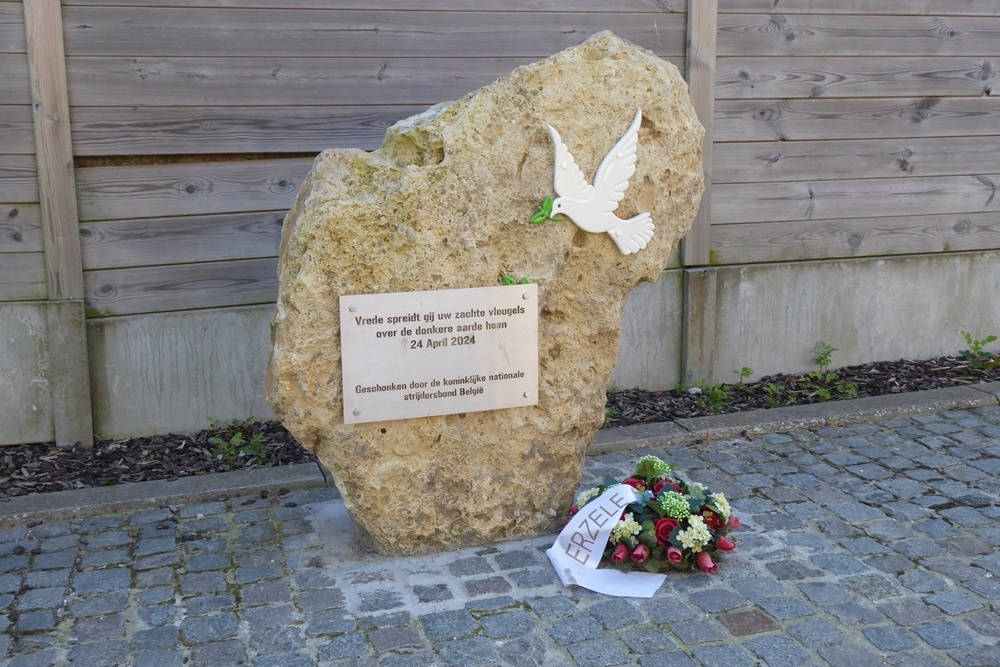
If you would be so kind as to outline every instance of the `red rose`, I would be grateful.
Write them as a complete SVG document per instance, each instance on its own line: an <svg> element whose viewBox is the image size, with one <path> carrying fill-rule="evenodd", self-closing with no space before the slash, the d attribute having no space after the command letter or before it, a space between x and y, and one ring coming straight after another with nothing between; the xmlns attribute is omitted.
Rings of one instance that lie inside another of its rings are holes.
<svg viewBox="0 0 1000 667"><path fill-rule="evenodd" d="M715 574L717 571L717 566L710 556L707 552L702 551L697 554L696 561L701 570L709 574Z"/></svg>
<svg viewBox="0 0 1000 667"><path fill-rule="evenodd" d="M640 544L632 551L631 560L636 563L642 563L646 561L650 554L649 548L645 544Z"/></svg>
<svg viewBox="0 0 1000 667"><path fill-rule="evenodd" d="M657 540L657 545L661 546L667 543L670 533L675 529L679 527L679 521L673 518L665 517L655 521L655 533Z"/></svg>
<svg viewBox="0 0 1000 667"><path fill-rule="evenodd" d="M682 493L681 488L676 484L672 482L666 481L659 481L654 484L653 489L654 495L659 495L661 490L665 488L665 487L669 487L673 490L679 493Z"/></svg>
<svg viewBox="0 0 1000 667"><path fill-rule="evenodd" d="M679 564L684 558L683 554L680 550L673 546L669 546L666 553L669 562L673 564Z"/></svg>
<svg viewBox="0 0 1000 667"><path fill-rule="evenodd" d="M736 543L732 542L722 535L717 537L716 545L719 550L728 552L736 548Z"/></svg>
<svg viewBox="0 0 1000 667"><path fill-rule="evenodd" d="M646 486L644 480L636 478L627 478L623 483L627 485L631 486L637 490L637 491L642 492L646 490Z"/></svg>
<svg viewBox="0 0 1000 667"><path fill-rule="evenodd" d="M704 509L702 513L703 518L707 526L714 531L719 529L724 524L718 514L708 509Z"/></svg>
<svg viewBox="0 0 1000 667"><path fill-rule="evenodd" d="M728 521L728 525L731 530L736 530L740 528L740 521L736 516L731 516Z"/></svg>
<svg viewBox="0 0 1000 667"><path fill-rule="evenodd" d="M612 556L612 562L616 563L620 563L627 559L630 555L628 547L623 544L618 544L614 550Z"/></svg>
<svg viewBox="0 0 1000 667"><path fill-rule="evenodd" d="M569 512L571 517L572 516L579 512L577 505L575 505L575 504L571 506Z"/></svg>

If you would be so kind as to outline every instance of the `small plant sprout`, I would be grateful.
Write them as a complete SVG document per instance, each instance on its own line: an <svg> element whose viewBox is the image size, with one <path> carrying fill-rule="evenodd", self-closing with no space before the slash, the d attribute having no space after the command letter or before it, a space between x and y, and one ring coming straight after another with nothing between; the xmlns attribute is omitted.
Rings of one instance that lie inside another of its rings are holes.
<svg viewBox="0 0 1000 667"><path fill-rule="evenodd" d="M738 386L743 386L746 380L750 378L753 374L753 370L746 366L744 366L737 370L735 369L731 372L738 377Z"/></svg>
<svg viewBox="0 0 1000 667"><path fill-rule="evenodd" d="M990 370L997 368L1000 363L1000 355L994 355L984 349L984 347L998 339L996 335L989 335L982 339L975 339L968 331L961 331L961 334L964 338L968 347L967 349L961 351L960 355L969 362L970 366L977 369Z"/></svg>
<svg viewBox="0 0 1000 667"><path fill-rule="evenodd" d="M838 349L823 341L818 341L811 351L812 357L812 361L818 366L819 374L823 375L832 363L832 354Z"/></svg>
<svg viewBox="0 0 1000 667"><path fill-rule="evenodd" d="M499 280L500 284L507 286L530 284L531 280L525 276L519 280L513 276L505 273L500 273Z"/></svg>
<svg viewBox="0 0 1000 667"><path fill-rule="evenodd" d="M604 411L603 427L607 428L617 419L618 412L615 408L611 407L606 407Z"/></svg>
<svg viewBox="0 0 1000 667"><path fill-rule="evenodd" d="M763 386L767 408L773 408L782 407L784 401L783 396L784 392L784 388L782 385L773 383L768 383Z"/></svg>
<svg viewBox="0 0 1000 667"><path fill-rule="evenodd" d="M723 409L730 398L730 389L724 384L709 386L706 382L702 381L699 385L700 392L696 396L696 402L711 411L718 412Z"/></svg>

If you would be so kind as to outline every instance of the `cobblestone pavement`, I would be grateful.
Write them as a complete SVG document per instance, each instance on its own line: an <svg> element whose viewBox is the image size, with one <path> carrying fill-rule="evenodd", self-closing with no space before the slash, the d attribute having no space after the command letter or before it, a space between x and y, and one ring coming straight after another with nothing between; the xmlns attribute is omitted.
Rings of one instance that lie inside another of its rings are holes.
<svg viewBox="0 0 1000 667"><path fill-rule="evenodd" d="M81 665L153 667L253 665L257 667L471 665L687 666L726 667L828 665L838 666L1000 666L1000 503L1000 408L992 407L685 447L652 452L679 466L681 474L727 492L742 523L740 547L726 558L717 575L672 574L653 600L612 598L560 586L544 554L554 536L427 557L387 559L357 551L341 503L326 490L243 498L84 520L0 529L0 665L12 667ZM626 474L640 452L598 456L587 461L587 480Z"/></svg>

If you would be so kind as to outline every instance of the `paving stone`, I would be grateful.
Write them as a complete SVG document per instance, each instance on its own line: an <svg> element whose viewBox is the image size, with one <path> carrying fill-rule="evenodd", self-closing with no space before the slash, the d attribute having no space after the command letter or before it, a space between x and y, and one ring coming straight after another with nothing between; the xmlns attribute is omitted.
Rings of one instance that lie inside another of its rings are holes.
<svg viewBox="0 0 1000 667"><path fill-rule="evenodd" d="M863 633L868 640L877 648L882 651L889 652L894 652L906 650L917 646L917 642L902 628L886 626L878 626L864 629Z"/></svg>
<svg viewBox="0 0 1000 667"><path fill-rule="evenodd" d="M373 628L406 626L414 624L414 616L410 612L402 611L361 617L358 621L359 627L363 630L368 630Z"/></svg>
<svg viewBox="0 0 1000 667"><path fill-rule="evenodd" d="M529 599L528 603L535 614L544 619L549 619L564 616L576 612L576 605L570 600L562 596L552 596L550 597L540 597Z"/></svg>
<svg viewBox="0 0 1000 667"><path fill-rule="evenodd" d="M642 621L642 614L636 606L622 597L603 601L590 606L588 612L602 624L605 629L612 630L636 625Z"/></svg>
<svg viewBox="0 0 1000 667"><path fill-rule="evenodd" d="M193 667L204 665L212 667L226 667L245 664L246 658L246 652L240 641L236 640L211 642L192 647L191 651Z"/></svg>
<svg viewBox="0 0 1000 667"><path fill-rule="evenodd" d="M237 629L237 621L234 614L226 612L207 616L190 617L183 620L181 626L185 641L190 644L200 644L222 640L235 636Z"/></svg>
<svg viewBox="0 0 1000 667"><path fill-rule="evenodd" d="M221 502L210 502L195 505L191 505L181 508L179 514L180 518L203 518L207 516L219 514L227 510L225 503Z"/></svg>
<svg viewBox="0 0 1000 667"><path fill-rule="evenodd" d="M785 594L786 590L782 584L770 578L764 577L741 577L731 582L731 585L745 597L749 600L756 602L769 597L773 597Z"/></svg>
<svg viewBox="0 0 1000 667"><path fill-rule="evenodd" d="M877 569L890 574L900 574L916 567L914 562L898 554L894 553L870 557L865 560L867 564Z"/></svg>
<svg viewBox="0 0 1000 667"><path fill-rule="evenodd" d="M516 601L510 596L497 596L495 597L470 601L466 603L465 608L475 615L482 612L490 612L497 611L517 606L522 606L522 603Z"/></svg>
<svg viewBox="0 0 1000 667"><path fill-rule="evenodd" d="M302 629L297 626L284 625L270 628L263 628L250 626L247 632L246 640L252 649L259 655L282 654L293 653L303 648L305 644Z"/></svg>
<svg viewBox="0 0 1000 667"><path fill-rule="evenodd" d="M835 616L839 622L845 625L870 625L885 621L886 617L876 610L864 605L853 602L830 606L827 610Z"/></svg>
<svg viewBox="0 0 1000 667"><path fill-rule="evenodd" d="M287 653L283 654L264 656L258 656L253 663L253 667L315 667L315 661L307 655Z"/></svg>
<svg viewBox="0 0 1000 667"><path fill-rule="evenodd" d="M103 549L111 547L118 547L132 544L132 540L127 531L121 530L112 530L95 534L86 538L86 543L89 548L94 549Z"/></svg>
<svg viewBox="0 0 1000 667"><path fill-rule="evenodd" d="M470 638L437 643L435 647L441 659L450 667L465 667L471 665L489 665L496 664L498 657L492 644L488 639L481 637Z"/></svg>
<svg viewBox="0 0 1000 667"><path fill-rule="evenodd" d="M136 557L146 556L173 551L176 547L176 542L173 536L167 537L158 537L146 539L141 539L136 546L135 553Z"/></svg>
<svg viewBox="0 0 1000 667"><path fill-rule="evenodd" d="M772 618L759 610L750 610L752 611L730 612L720 614L719 619L729 630L731 634L740 637L777 630L778 626Z"/></svg>
<svg viewBox="0 0 1000 667"><path fill-rule="evenodd" d="M941 613L933 607L916 598L907 597L901 599L884 601L878 605L878 609L887 616L897 623L905 626L927 623L941 618Z"/></svg>
<svg viewBox="0 0 1000 667"><path fill-rule="evenodd" d="M945 591L925 596L924 601L937 607L949 615L957 615L980 608L983 606L971 597L958 591Z"/></svg>
<svg viewBox="0 0 1000 667"><path fill-rule="evenodd" d="M169 652L177 650L180 645L179 628L172 626L162 626L144 630L137 630L134 635L133 644L137 653L142 652Z"/></svg>
<svg viewBox="0 0 1000 667"><path fill-rule="evenodd" d="M691 646L708 642L718 641L725 638L725 634L717 622L707 620L700 620L684 621L671 624L669 628L683 643Z"/></svg>
<svg viewBox="0 0 1000 667"><path fill-rule="evenodd" d="M936 649L947 649L961 647L971 644L973 640L969 635L949 620L940 622L917 626L912 629L929 644Z"/></svg>
<svg viewBox="0 0 1000 667"><path fill-rule="evenodd" d="M30 588L68 587L73 570L69 568L56 570L29 571L24 576L24 585ZM6 576L10 576L20 579L20 575L0 575L0 577ZM19 585L14 591L19 590Z"/></svg>
<svg viewBox="0 0 1000 667"><path fill-rule="evenodd" d="M880 600L899 595L901 591L887 578L878 574L869 574L857 575L841 579L840 585L869 600Z"/></svg>
<svg viewBox="0 0 1000 667"><path fill-rule="evenodd" d="M768 667L797 667L807 664L812 657L800 644L785 636L776 634L750 638L742 644L763 660Z"/></svg>
<svg viewBox="0 0 1000 667"><path fill-rule="evenodd" d="M185 567L188 572L199 572L217 570L224 570L232 567L232 560L229 555L220 553L208 553L196 556L188 560Z"/></svg>
<svg viewBox="0 0 1000 667"><path fill-rule="evenodd" d="M852 593L840 585L828 582L804 582L797 585L799 588L813 604L823 607L850 602L856 599Z"/></svg>
<svg viewBox="0 0 1000 667"><path fill-rule="evenodd" d="M77 549L66 549L66 550L49 553L43 553L35 556L32 564L33 568L40 570L51 569L60 569L72 567L76 561L77 553ZM14 560L20 560L16 557L13 559L4 559L9 561ZM24 566L28 565L26 556L24 562ZM0 571L5 571L1 567ZM22 567L17 569L24 569Z"/></svg>
<svg viewBox="0 0 1000 667"><path fill-rule="evenodd" d="M96 642L80 644L69 648L68 657L70 665L78 665L82 667L116 667L125 663L129 648L128 641L112 641L110 642Z"/></svg>
<svg viewBox="0 0 1000 667"><path fill-rule="evenodd" d="M962 667L995 667L1000 664L1000 648L995 644L991 645L985 646L980 645L961 648L955 650L949 651L949 655Z"/></svg>
<svg viewBox="0 0 1000 667"><path fill-rule="evenodd" d="M640 657L640 665L643 667L696 667L686 654L678 651L663 652Z"/></svg>
<svg viewBox="0 0 1000 667"><path fill-rule="evenodd" d="M41 611L33 611L20 614L14 626L15 631L21 633L27 633L53 629L56 625L57 620L54 611L50 610L45 610Z"/></svg>
<svg viewBox="0 0 1000 667"><path fill-rule="evenodd" d="M80 565L81 569L100 568L112 565L120 565L129 563L132 559L128 549L107 549L84 555L81 560Z"/></svg>
<svg viewBox="0 0 1000 667"><path fill-rule="evenodd" d="M327 610L308 614L306 618L307 624L306 633L310 635L340 634L351 633L357 630L358 623L352 614L343 610ZM270 608L255 608L253 610Z"/></svg>
<svg viewBox="0 0 1000 667"><path fill-rule="evenodd" d="M225 576L222 572L198 572L181 575L179 579L181 592L186 595L190 595L221 592L225 591L227 587Z"/></svg>
<svg viewBox="0 0 1000 667"><path fill-rule="evenodd" d="M589 615L584 614L574 616L557 621L548 628L548 634L557 642L562 645L567 645L591 639L596 639L603 636L603 629L596 619Z"/></svg>
<svg viewBox="0 0 1000 667"><path fill-rule="evenodd" d="M621 645L613 640L605 639L598 639L572 645L567 648L579 667L608 667L628 664L629 660Z"/></svg>
<svg viewBox="0 0 1000 667"><path fill-rule="evenodd" d="M948 583L942 578L923 570L911 570L902 574L899 579L901 583L909 589L919 593L930 593L942 591L948 589Z"/></svg>
<svg viewBox="0 0 1000 667"><path fill-rule="evenodd" d="M240 615L243 622L250 628L270 628L293 624L296 620L296 613L289 604L283 604L278 606L254 607L243 610ZM353 621L350 630L355 630Z"/></svg>
<svg viewBox="0 0 1000 667"><path fill-rule="evenodd" d="M508 577L515 585L524 588L534 588L559 583L559 580L553 568L550 567L546 569L539 569L517 570L509 572Z"/></svg>
<svg viewBox="0 0 1000 667"><path fill-rule="evenodd" d="M413 586L413 593L421 603L426 603L453 599L453 595L446 584L436 584L434 585L417 585Z"/></svg>
<svg viewBox="0 0 1000 667"><path fill-rule="evenodd" d="M828 552L809 556L810 561L827 572L834 574L851 574L864 572L868 569L863 562L851 555L839 552Z"/></svg>
<svg viewBox="0 0 1000 667"><path fill-rule="evenodd" d="M183 667L185 658L184 653L180 651L162 651L160 652L150 652L137 654L133 663L134 667Z"/></svg>
<svg viewBox="0 0 1000 667"><path fill-rule="evenodd" d="M676 645L662 628L652 627L641 630L630 630L622 632L620 636L621 641L633 652L641 654L648 654L675 649Z"/></svg>
<svg viewBox="0 0 1000 667"><path fill-rule="evenodd" d="M283 576L283 572L282 567L277 565L261 565L257 566L241 567L236 569L234 578L237 583L244 584L259 581L277 579Z"/></svg>
<svg viewBox="0 0 1000 667"><path fill-rule="evenodd" d="M433 641L462 638L474 634L479 628L479 624L465 609L428 614L418 617L427 637Z"/></svg>
<svg viewBox="0 0 1000 667"><path fill-rule="evenodd" d="M81 619L75 623L69 634L69 641L76 643L83 641L103 641L123 639L125 635L125 620L123 615L116 614L108 616L87 618Z"/></svg>
<svg viewBox="0 0 1000 667"><path fill-rule="evenodd" d="M767 563L766 568L780 581L793 580L822 576L823 572L802 562L791 560L781 560L779 561Z"/></svg>
<svg viewBox="0 0 1000 667"><path fill-rule="evenodd" d="M365 591L359 594L361 600L358 609L365 612L389 610L403 606L404 602L401 594L393 590L379 590ZM319 595L319 591L301 594L297 598L301 607L306 603L303 598L310 600L315 597L322 600L320 608L329 608L335 605L337 597L334 593L339 592L335 588L328 591L322 591L323 595ZM309 611L304 606L303 611Z"/></svg>
<svg viewBox="0 0 1000 667"><path fill-rule="evenodd" d="M424 642L418 631L411 627L389 627L373 629L368 635L368 639L377 653L383 653L403 649L422 648Z"/></svg>
<svg viewBox="0 0 1000 667"><path fill-rule="evenodd" d="M542 564L541 560L534 554L528 551L513 551L509 552L497 554L494 559L500 570L508 570L524 568L528 568Z"/></svg>
<svg viewBox="0 0 1000 667"><path fill-rule="evenodd" d="M235 606L235 597L231 594L225 593L225 594L191 597L184 600L183 605L188 615L192 616L196 616L231 608Z"/></svg>
<svg viewBox="0 0 1000 667"><path fill-rule="evenodd" d="M788 596L778 596L762 599L758 603L766 612L775 618L781 620L788 620L813 615L815 612L813 608L799 599Z"/></svg>
<svg viewBox="0 0 1000 667"><path fill-rule="evenodd" d="M242 586L241 594L242 602L244 606L251 606L269 604L273 604L287 601L291 599L291 591L288 583L285 581L271 581L259 582Z"/></svg>
<svg viewBox="0 0 1000 667"><path fill-rule="evenodd" d="M939 519L931 519L914 524L913 528L925 534L934 539L942 539L950 537L954 535L956 531L954 527L946 521Z"/></svg>
<svg viewBox="0 0 1000 667"><path fill-rule="evenodd" d="M863 665L877 665L880 661L879 657L867 649L852 643L842 643L819 648L818 653L833 667L859 667Z"/></svg>
<svg viewBox="0 0 1000 667"><path fill-rule="evenodd" d="M723 645L699 647L692 649L693 655L703 667L756 667L759 663L747 650L739 646Z"/></svg>
<svg viewBox="0 0 1000 667"><path fill-rule="evenodd" d="M305 570L293 573L293 581L298 588L305 590L331 588L336 585L336 580L326 572L322 570Z"/></svg>
<svg viewBox="0 0 1000 667"><path fill-rule="evenodd" d="M17 606L18 610L23 611L42 609L55 609L60 607L64 604L65 589L61 587L56 588L45 588L35 589L27 591L18 597Z"/></svg>
<svg viewBox="0 0 1000 667"><path fill-rule="evenodd" d="M807 646L828 646L843 642L845 637L836 627L826 620L818 618L812 618L796 623L788 628L788 633Z"/></svg>
<svg viewBox="0 0 1000 667"><path fill-rule="evenodd" d="M490 577L485 579L481 579L469 580L464 583L467 593L471 597L502 594L511 591L512 587L508 581L502 577Z"/></svg>

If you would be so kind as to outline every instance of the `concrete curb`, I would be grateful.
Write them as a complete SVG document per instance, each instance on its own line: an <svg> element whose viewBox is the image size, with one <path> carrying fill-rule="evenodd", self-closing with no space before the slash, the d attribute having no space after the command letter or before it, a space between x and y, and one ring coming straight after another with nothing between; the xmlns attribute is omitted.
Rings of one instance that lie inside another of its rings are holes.
<svg viewBox="0 0 1000 667"><path fill-rule="evenodd" d="M0 527L42 521L64 521L117 512L127 512L156 507L187 504L215 500L225 496L258 494L263 490L283 488L293 490L323 487L331 483L317 463L305 463L269 468L261 468L203 475L167 481L155 481L125 484L120 486L80 489L19 497L0 504Z"/></svg>
<svg viewBox="0 0 1000 667"><path fill-rule="evenodd" d="M587 451L588 455L695 443L701 441L788 431L805 428L818 428L873 421L951 409L980 407L1000 405L1000 382L988 383L832 402L709 416L662 423L599 430Z"/></svg>
<svg viewBox="0 0 1000 667"><path fill-rule="evenodd" d="M677 421L599 430L587 451L587 455L697 443L701 441L800 429L850 424L952 409L1000 405L1000 382L982 384L834 402L711 416ZM103 514L201 502L228 496L257 494L264 490L283 488L291 490L332 486L332 481L319 464L310 463L203 475L170 481L142 482L113 487L90 488L19 497L0 504L0 527L40 521L66 521Z"/></svg>

